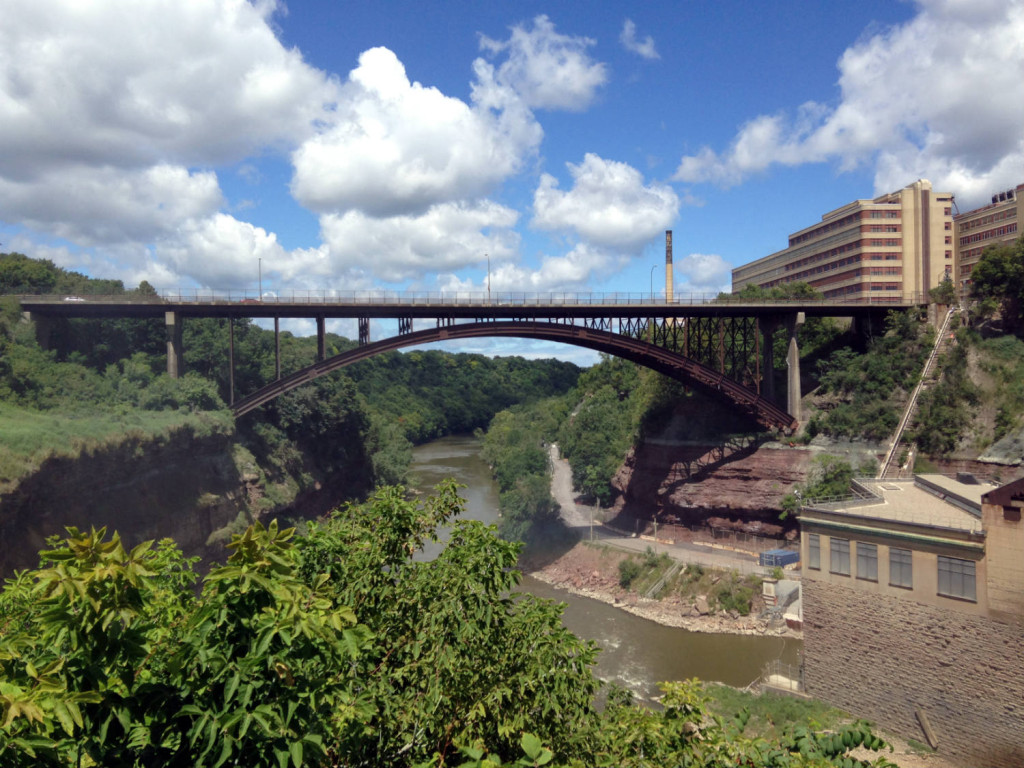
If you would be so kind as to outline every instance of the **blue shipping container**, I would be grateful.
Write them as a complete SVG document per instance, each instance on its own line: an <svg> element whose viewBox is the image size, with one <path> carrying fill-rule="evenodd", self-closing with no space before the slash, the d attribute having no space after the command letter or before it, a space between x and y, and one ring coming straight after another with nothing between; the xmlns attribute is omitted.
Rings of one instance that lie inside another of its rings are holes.
<svg viewBox="0 0 1024 768"><path fill-rule="evenodd" d="M761 553L759 559L759 565L767 567L782 567L799 562L799 552L791 550L780 549L776 549Z"/></svg>

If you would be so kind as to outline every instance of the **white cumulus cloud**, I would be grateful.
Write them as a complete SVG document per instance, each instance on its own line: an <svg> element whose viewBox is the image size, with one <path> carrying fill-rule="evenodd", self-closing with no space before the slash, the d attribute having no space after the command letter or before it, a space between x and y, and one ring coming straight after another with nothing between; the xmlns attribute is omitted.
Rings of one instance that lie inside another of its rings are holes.
<svg viewBox="0 0 1024 768"><path fill-rule="evenodd" d="M533 18L532 28L520 24L512 27L509 39L501 42L481 35L481 48L492 55L504 54L508 58L498 66L495 79L498 84L512 89L531 108L583 110L595 99L597 89L606 83L608 78L606 65L593 60L586 51L596 43L593 39L559 34L546 14Z"/></svg>
<svg viewBox="0 0 1024 768"><path fill-rule="evenodd" d="M492 290L518 292L578 291L584 289L594 278L605 277L623 265L623 258L581 243L563 256L545 256L536 270L514 263L503 264L492 271L491 282Z"/></svg>
<svg viewBox="0 0 1024 768"><path fill-rule="evenodd" d="M155 250L158 259L179 274L186 274L202 286L213 287L228 285L256 285L261 259L269 276L276 266L285 263L287 255L273 233L223 213L218 213L208 217L186 222L174 237L157 243Z"/></svg>
<svg viewBox="0 0 1024 768"><path fill-rule="evenodd" d="M580 165L567 164L574 186L568 191L561 190L557 179L549 174L543 174L534 196L532 225L543 230L573 232L592 245L634 253L671 225L678 212L680 202L674 190L667 185L658 183L645 184L641 173L628 164L604 159L588 152Z"/></svg>
<svg viewBox="0 0 1024 768"><path fill-rule="evenodd" d="M5 0L0 33L0 192L2 218L93 251L80 251L79 266L90 266L98 274L139 277L169 288L188 281L219 288L239 283L239 268L250 272L260 253L282 253L272 234L219 212L225 203L213 166L238 161L269 149L289 149L308 137L332 111L338 88L333 79L305 63L297 50L283 47L271 26L276 2L237 0L46 0Z"/></svg>
<svg viewBox="0 0 1024 768"><path fill-rule="evenodd" d="M409 81L403 63L387 48L375 48L363 53L343 89L336 116L328 129L305 142L293 155L295 170L291 192L304 205L323 214L358 210L372 217L422 213L432 205L480 196L519 170L524 155L534 151L542 135L532 116L522 116L510 124L486 107L475 108L434 88Z"/></svg>
<svg viewBox="0 0 1024 768"><path fill-rule="evenodd" d="M637 54L643 58L650 60L660 59L660 56L657 51L653 37L648 34L643 40L639 40L637 36L636 25L633 21L627 18L624 22L623 28L620 34L620 42L626 50Z"/></svg>
<svg viewBox="0 0 1024 768"><path fill-rule="evenodd" d="M172 233L180 222L214 214L223 202L216 175L211 172L189 172L185 167L162 164L140 169L122 169L109 166L87 166L75 164L37 174L32 180L19 181L0 176L0 208L6 216L38 229L86 246L147 242Z"/></svg>
<svg viewBox="0 0 1024 768"><path fill-rule="evenodd" d="M516 211L489 201L471 204L447 203L434 206L423 214L373 219L358 211L350 211L340 215L331 214L321 217L322 238L328 249L331 268L358 269L380 279L392 282L421 277L428 272L453 271L485 261L487 254L494 262L511 257L518 248L518 235L512 229L518 218Z"/></svg>
<svg viewBox="0 0 1024 768"><path fill-rule="evenodd" d="M876 192L892 191L920 177L929 178L937 189L954 191L967 205L979 203L993 190L1019 183L1020 169L1024 163L1024 99L1019 98L1024 70L1024 2L963 2L959 0L918 0L919 12L911 21L865 38L846 50L838 62L840 98L834 108L809 101L791 119L782 114L757 116L741 127L731 147L721 154L707 147L681 160L674 179L686 182L712 182L728 187L775 164L791 165L832 160L845 170L867 163L874 165ZM983 93L1003 94L1002 98L984 98Z"/></svg>
<svg viewBox="0 0 1024 768"><path fill-rule="evenodd" d="M731 266L724 258L717 254L707 254L693 253L674 261L674 271L676 282L676 290L680 292L713 293L731 290Z"/></svg>
<svg viewBox="0 0 1024 768"><path fill-rule="evenodd" d="M71 161L87 165L130 167L166 162L197 164L239 160L258 148L279 143L288 144L310 133L334 97L334 85L324 74L304 63L299 52L282 47L268 23L274 3L251 4L245 0L179 0L107 0L87 3L79 0L5 0L0 30L0 175L24 180Z"/></svg>

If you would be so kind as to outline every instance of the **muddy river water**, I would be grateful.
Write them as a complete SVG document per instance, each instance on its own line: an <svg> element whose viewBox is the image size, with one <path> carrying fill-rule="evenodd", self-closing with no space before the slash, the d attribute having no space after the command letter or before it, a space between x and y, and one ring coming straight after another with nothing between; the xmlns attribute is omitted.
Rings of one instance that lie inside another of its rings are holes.
<svg viewBox="0 0 1024 768"><path fill-rule="evenodd" d="M776 658L793 665L798 665L802 643L798 640L776 637L698 633L657 624L601 602L572 594L526 576L521 588L535 595L565 603L564 624L578 636L594 640L602 650L598 664L598 675L628 687L643 697L658 695L657 681L696 678L742 687L758 678L765 663ZM471 437L449 437L415 448L410 485L426 494L441 480L449 477L466 486L459 492L466 500L466 517L494 524L498 519L498 490L487 465L479 456L479 442Z"/></svg>

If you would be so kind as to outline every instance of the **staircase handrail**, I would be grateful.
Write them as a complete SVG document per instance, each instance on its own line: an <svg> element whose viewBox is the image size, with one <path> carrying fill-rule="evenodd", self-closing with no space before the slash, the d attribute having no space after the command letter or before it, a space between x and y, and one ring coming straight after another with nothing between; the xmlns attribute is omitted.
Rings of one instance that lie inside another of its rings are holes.
<svg viewBox="0 0 1024 768"><path fill-rule="evenodd" d="M901 443L903 434L916 407L918 397L928 376L931 372L952 319L957 307L951 306L938 333L930 355L924 367L920 378L910 397L885 458L880 468L877 478L884 478L891 464L896 450Z"/></svg>

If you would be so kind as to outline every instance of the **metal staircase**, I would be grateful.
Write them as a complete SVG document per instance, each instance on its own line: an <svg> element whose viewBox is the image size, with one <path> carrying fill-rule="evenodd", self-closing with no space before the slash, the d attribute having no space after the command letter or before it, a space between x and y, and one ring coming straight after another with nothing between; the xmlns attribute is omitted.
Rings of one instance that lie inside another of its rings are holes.
<svg viewBox="0 0 1024 768"><path fill-rule="evenodd" d="M897 461L900 447L904 444L903 440L904 432L916 414L919 396L922 390L933 381L936 372L937 362L942 351L948 346L949 336L949 327L958 307L953 306L949 310L936 336L932 351L925 365L921 376L907 403L902 417L892 439L890 446L877 475L878 479L902 477L904 470ZM914 445L907 446L909 458L905 466L908 472L912 470L912 459L915 449Z"/></svg>

